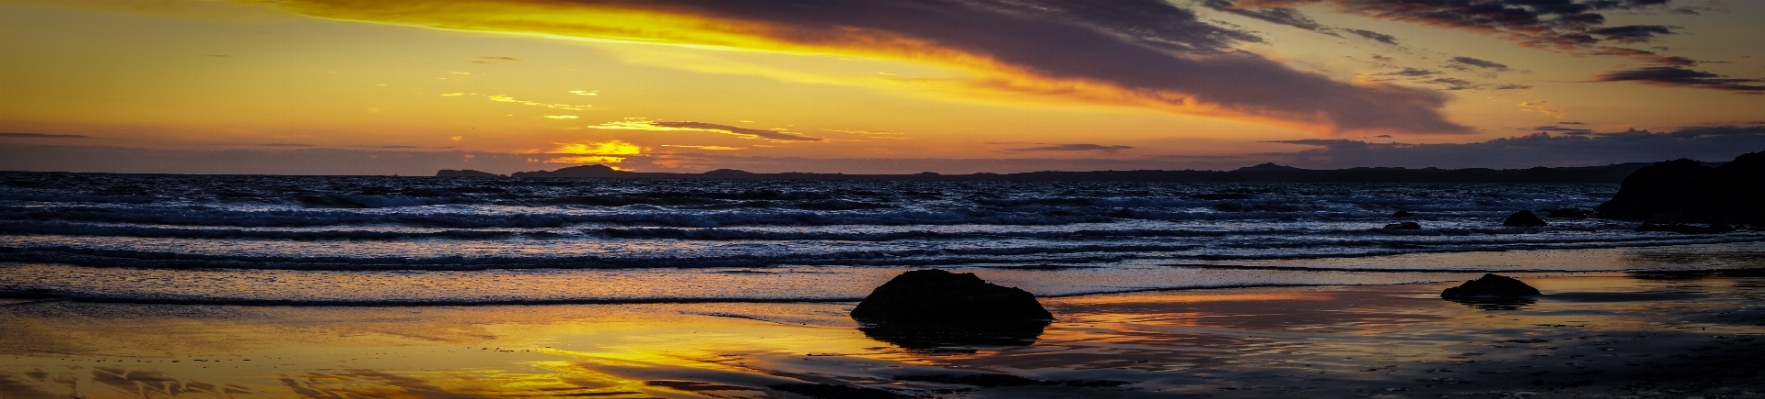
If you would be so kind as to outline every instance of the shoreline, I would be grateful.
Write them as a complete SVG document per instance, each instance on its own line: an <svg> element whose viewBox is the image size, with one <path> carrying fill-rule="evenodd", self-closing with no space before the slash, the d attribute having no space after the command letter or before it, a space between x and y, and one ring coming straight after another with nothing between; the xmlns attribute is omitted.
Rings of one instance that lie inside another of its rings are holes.
<svg viewBox="0 0 1765 399"><path fill-rule="evenodd" d="M1042 300L1058 318L1029 346L982 346L911 349L865 336L844 313L851 303L735 303L432 307L260 307L212 305L148 305L41 302L0 305L0 391L14 397L126 397L178 393L241 397L323 396L327 394L429 397L495 397L589 393L611 397L833 397L830 392L946 397L1260 397L1297 395L1416 397L1548 394L1552 397L1650 396L1646 392L1756 397L1765 375L1749 369L1709 369L1765 354L1765 308L1755 305L1765 294L1765 275L1716 273L1652 275L1629 273L1525 278L1547 294L1527 303L1493 307L1440 300L1438 290L1457 283L1242 288L1065 296ZM1705 378L1701 380L1635 380L1639 371ZM1625 359L1630 366L1595 359Z"/></svg>

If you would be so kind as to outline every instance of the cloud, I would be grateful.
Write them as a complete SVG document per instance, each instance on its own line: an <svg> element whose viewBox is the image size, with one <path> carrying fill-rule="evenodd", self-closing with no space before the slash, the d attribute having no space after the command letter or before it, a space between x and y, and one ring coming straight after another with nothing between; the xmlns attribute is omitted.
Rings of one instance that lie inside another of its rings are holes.
<svg viewBox="0 0 1765 399"><path fill-rule="evenodd" d="M1459 29L1494 35L1526 46L1571 51L1597 44L1602 41L1614 41L1628 43L1645 42L1660 36L1674 33L1670 27L1647 25L1604 27L1605 16L1594 11L1642 9L1662 5L1666 1L1564 0L1436 0L1427 1L1406 0L1247 0L1239 3L1243 6L1262 6L1275 7L1324 3L1341 12L1388 20Z"/></svg>
<svg viewBox="0 0 1765 399"><path fill-rule="evenodd" d="M500 56L482 56L475 59L479 61L473 61L478 63L491 62L518 62L523 60L514 57Z"/></svg>
<svg viewBox="0 0 1765 399"><path fill-rule="evenodd" d="M1523 128L1520 130L1527 130L1539 132L1556 132L1568 134L1586 134L1593 133L1593 130L1585 128L1577 128L1554 125L1545 125L1528 128Z"/></svg>
<svg viewBox="0 0 1765 399"><path fill-rule="evenodd" d="M618 140L612 140L607 142L589 143L554 143L560 146L550 152L557 154L588 155L636 155L642 152L641 146Z"/></svg>
<svg viewBox="0 0 1765 399"><path fill-rule="evenodd" d="M1765 80L1730 78L1712 73L1677 67L1646 67L1638 69L1615 71L1597 76L1594 81L1605 82L1630 81L1661 86L1698 88L1720 90L1756 95L1765 93L1765 85L1758 84Z"/></svg>
<svg viewBox="0 0 1765 399"><path fill-rule="evenodd" d="M1357 29L1344 29L1346 31L1364 38L1392 45L1398 45L1396 38L1393 36L1372 31Z"/></svg>
<svg viewBox="0 0 1765 399"><path fill-rule="evenodd" d="M1674 56L1664 56L1654 52L1642 50L1610 46L1599 46L1591 51L1589 54L1594 55L1617 56L1630 58L1653 64L1672 66L1693 66L1699 63L1689 58Z"/></svg>
<svg viewBox="0 0 1765 399"><path fill-rule="evenodd" d="M1712 126L1685 128L1671 132L1657 133L1641 130L1618 132L1566 135L1536 134L1460 144L1425 144L1373 143L1350 140L1293 140L1280 142L1319 147L1285 155L1296 166L1316 168L1335 168L1371 166L1466 168L1470 167L1521 168L1540 166L1587 166L1629 162L1653 162L1681 158L1689 158L1710 161L1725 161L1743 153L1765 148L1765 126Z"/></svg>
<svg viewBox="0 0 1765 399"><path fill-rule="evenodd" d="M1531 89L1534 87L1530 85L1518 84L1504 84L1496 87L1492 90L1524 90Z"/></svg>
<svg viewBox="0 0 1765 399"><path fill-rule="evenodd" d="M1295 9L1283 7L1249 8L1238 8L1232 0L1202 0L1201 5L1216 10L1277 24L1289 26L1306 30L1334 35L1330 29L1307 17Z"/></svg>
<svg viewBox="0 0 1765 399"><path fill-rule="evenodd" d="M1444 89L1454 91L1461 90L1473 89L1480 86L1473 82L1455 78L1438 78L1430 80L1424 82L1429 83L1440 84L1448 86Z"/></svg>
<svg viewBox="0 0 1765 399"><path fill-rule="evenodd" d="M314 147L316 146L311 144L291 143L266 143L262 144L255 144L256 146L267 147Z"/></svg>
<svg viewBox="0 0 1765 399"><path fill-rule="evenodd" d="M583 111L593 107L591 105L579 105L556 103L546 103L516 99L510 96L504 95L493 95L485 97L491 101L511 103L554 109Z"/></svg>
<svg viewBox="0 0 1765 399"><path fill-rule="evenodd" d="M70 134L55 134L33 133L22 133L0 132L0 137L13 138L40 138L63 139L79 139L88 138L90 136Z"/></svg>
<svg viewBox="0 0 1765 399"><path fill-rule="evenodd" d="M1005 150L1012 152L1081 152L1092 151L1110 153L1134 148L1130 146L1117 145L1081 144L1060 144L1058 145L1052 145L1035 147L1012 149Z"/></svg>
<svg viewBox="0 0 1765 399"><path fill-rule="evenodd" d="M1504 72L1508 71L1509 67L1505 64L1468 57L1459 56L1451 59L1446 67L1463 71L1468 71L1472 68L1478 68Z"/></svg>
<svg viewBox="0 0 1765 399"><path fill-rule="evenodd" d="M575 115L545 115L544 117L549 119L564 120L572 120L580 118Z"/></svg>
<svg viewBox="0 0 1765 399"><path fill-rule="evenodd" d="M1584 125L1586 124L1582 122L1572 121L1566 121L1562 122L1558 122L1558 124L1567 125Z"/></svg>
<svg viewBox="0 0 1765 399"><path fill-rule="evenodd" d="M745 148L724 146L704 145L662 145L662 147L681 148L685 148L702 150L713 151L730 151L745 150Z"/></svg>
<svg viewBox="0 0 1765 399"><path fill-rule="evenodd" d="M1320 74L1300 71L1234 46L1262 41L1255 35L1202 21L1193 12L1162 0L1079 1L1063 0L979 0L827 1L808 6L793 0L722 1L718 0L612 0L593 2L534 0L519 2L461 0L440 8L427 1L403 0L360 2L291 0L274 3L280 9L319 17L442 29L539 34L633 43L648 43L776 53L826 55L918 63L962 72L957 78L908 86L881 79L864 79L860 84L893 90L913 90L965 100L1057 101L1149 108L1168 112L1299 128L1326 133L1386 131L1413 133L1469 133L1473 129L1448 121L1441 111L1448 97L1435 91L1384 84L1340 82ZM657 63L682 69L708 66ZM765 73L743 70L723 73Z"/></svg>
<svg viewBox="0 0 1765 399"><path fill-rule="evenodd" d="M692 131L728 134L748 139L761 138L774 141L799 141L814 142L823 141L823 138L803 135L783 131L755 129L699 122L685 121L651 121L643 119L628 119L623 121L611 122L587 127L592 129L613 130L662 131Z"/></svg>
<svg viewBox="0 0 1765 399"><path fill-rule="evenodd" d="M1395 76L1418 77L1425 77L1435 75L1441 73L1438 71L1406 67L1399 71L1376 74L1382 76Z"/></svg>
<svg viewBox="0 0 1765 399"><path fill-rule="evenodd" d="M1632 25L1607 28L1595 29L1588 32L1604 39L1627 43L1635 43L1648 42L1656 37L1674 33L1671 27L1655 25Z"/></svg>

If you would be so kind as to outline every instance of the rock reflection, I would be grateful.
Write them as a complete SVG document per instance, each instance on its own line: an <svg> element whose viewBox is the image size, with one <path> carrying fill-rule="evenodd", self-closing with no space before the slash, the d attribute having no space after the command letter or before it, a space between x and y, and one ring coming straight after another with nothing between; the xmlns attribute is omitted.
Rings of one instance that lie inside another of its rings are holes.
<svg viewBox="0 0 1765 399"><path fill-rule="evenodd" d="M1034 344L1049 324L1047 320L1022 320L1024 321L963 324L914 324L892 323L866 323L859 328L867 337L908 349L932 349L950 347L983 346L1028 346Z"/></svg>
<svg viewBox="0 0 1765 399"><path fill-rule="evenodd" d="M1526 307L1538 303L1535 299L1523 297L1464 297L1460 298L1447 298L1446 300L1477 309L1494 311L1497 310L1505 311L1520 310Z"/></svg>

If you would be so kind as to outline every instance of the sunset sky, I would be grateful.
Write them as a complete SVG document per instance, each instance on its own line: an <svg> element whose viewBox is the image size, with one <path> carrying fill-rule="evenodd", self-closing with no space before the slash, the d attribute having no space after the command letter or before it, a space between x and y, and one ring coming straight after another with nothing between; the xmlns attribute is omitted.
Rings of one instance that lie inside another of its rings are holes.
<svg viewBox="0 0 1765 399"><path fill-rule="evenodd" d="M215 173L429 174L442 167L510 173L596 163L644 172L695 172L713 169L871 173L1132 169L1227 169L1267 162L1317 168L1365 166L1516 167L1594 165L1688 157L1718 162L1765 145L1765 1L1715 0L595 0L294 0L264 1L0 0L0 170Z"/></svg>

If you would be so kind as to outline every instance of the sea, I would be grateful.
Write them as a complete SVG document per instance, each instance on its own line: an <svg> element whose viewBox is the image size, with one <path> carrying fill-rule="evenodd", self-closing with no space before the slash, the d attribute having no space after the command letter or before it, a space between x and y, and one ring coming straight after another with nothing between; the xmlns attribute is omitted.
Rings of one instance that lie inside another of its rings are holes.
<svg viewBox="0 0 1765 399"><path fill-rule="evenodd" d="M905 270L936 268L977 273L987 280L1047 296L1242 287L1386 284L1464 280L1489 272L1525 275L1673 271L1756 267L1765 251L1765 233L1757 231L1704 235L1635 231L1638 223L1594 218L1552 218L1546 227L1503 227L1502 220L1516 210L1592 209L1620 188L1611 184L1443 184L1215 183L509 178L100 174L0 172L0 297L12 302L53 299L124 303L373 306L710 302L835 302L859 300L880 283ZM1413 220L1423 228L1396 231L1384 225Z"/></svg>

